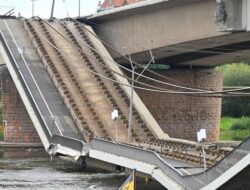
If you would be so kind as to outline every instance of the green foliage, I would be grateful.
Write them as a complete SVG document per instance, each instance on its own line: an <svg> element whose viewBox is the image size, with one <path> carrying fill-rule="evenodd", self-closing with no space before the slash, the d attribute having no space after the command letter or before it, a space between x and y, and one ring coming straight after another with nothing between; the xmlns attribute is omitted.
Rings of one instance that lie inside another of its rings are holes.
<svg viewBox="0 0 250 190"><path fill-rule="evenodd" d="M250 66L247 64L241 63L237 63L239 64L234 64L226 65L219 67L219 70L223 71L224 75L224 86L250 86ZM246 116L250 116L250 98L248 97L235 97L231 98L224 98L222 104L222 115L225 116L237 117Z"/></svg>
<svg viewBox="0 0 250 190"><path fill-rule="evenodd" d="M229 117L222 117L221 119L221 123L220 127L221 131L220 136L220 140L243 140L249 136L250 136L250 117L233 118Z"/></svg>
<svg viewBox="0 0 250 190"><path fill-rule="evenodd" d="M220 134L220 140L226 140L233 141L231 140L236 141L242 141L249 137L250 135L250 134L249 130L222 130Z"/></svg>
<svg viewBox="0 0 250 190"><path fill-rule="evenodd" d="M248 117L243 117L239 119L234 121L232 124L231 129L234 130L250 130L250 118Z"/></svg>
<svg viewBox="0 0 250 190"><path fill-rule="evenodd" d="M221 120L220 125L220 129L223 130L229 130L231 127L233 122L237 121L238 119L239 118L226 117L222 117Z"/></svg>

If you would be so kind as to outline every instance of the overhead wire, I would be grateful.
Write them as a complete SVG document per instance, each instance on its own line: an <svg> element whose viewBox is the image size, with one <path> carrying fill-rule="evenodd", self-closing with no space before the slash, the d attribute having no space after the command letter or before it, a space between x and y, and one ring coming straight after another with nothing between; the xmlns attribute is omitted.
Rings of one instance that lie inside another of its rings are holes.
<svg viewBox="0 0 250 190"><path fill-rule="evenodd" d="M140 87L136 86L133 86L133 88L144 90L156 92L161 92L171 94L192 94L189 92L180 92L165 90L163 91L145 88ZM90 72L103 78L111 81L114 82L118 83L125 86L132 87L131 85L125 84L115 80L111 79L108 77L106 77L87 68L81 64L81 67ZM32 25L42 37L46 41L61 54L66 57L66 55L59 49L55 46L47 39L43 35L36 27ZM215 94L220 93L222 92L213 92L211 93L208 94ZM237 91L235 90L229 90L232 91ZM194 93L195 94L198 92ZM199 92L198 94L200 94Z"/></svg>
<svg viewBox="0 0 250 190"><path fill-rule="evenodd" d="M172 87L178 88L182 88L188 90L197 90L192 88L183 87L169 83L164 82L154 79L151 78L147 76L143 75L140 73L134 72L139 78L139 76L147 79L152 80L155 82L161 83ZM80 38L79 37L75 37L77 38L81 41L82 41L84 46L86 46L91 49L95 52L99 54L101 56L106 58L113 63L118 64L111 59L102 54L98 51L92 47L90 46ZM65 36L58 31L52 26L47 22L43 20L43 21L57 33L63 37L66 40L71 43ZM110 70L110 71L119 75L122 77L127 79L131 81L132 79L125 76L126 75L121 75L119 74L115 71L111 69L105 65L106 68ZM118 66L121 67L127 71L132 72L131 70L123 66ZM150 86L147 84L142 82L136 81L134 82L139 83L144 85L147 86ZM151 87L156 88L162 89L161 88L154 86L151 85ZM207 92L211 92L213 91L202 90L201 91ZM42 18L36 17L40 19Z"/></svg>
<svg viewBox="0 0 250 190"><path fill-rule="evenodd" d="M86 28L83 28L86 30L92 35L97 38L104 44L108 47L114 52L118 55L125 59L127 60L125 61L129 61L129 59L125 56L123 55L111 45L107 42L106 41L106 40L99 36L98 36L91 31ZM167 80L179 83L180 84L184 84L190 86L190 85L175 79L173 79L169 77L162 75L150 69L147 69L147 73L148 72L154 75ZM73 19L72 20L79 23L82 24L82 23L75 19L71 18L69 19ZM139 64L137 66L141 68L145 68ZM118 63L119 67L121 64ZM135 62L132 63L136 64Z"/></svg>
<svg viewBox="0 0 250 190"><path fill-rule="evenodd" d="M93 35L100 40L107 46L117 53L118 54L123 57L129 61L129 59L121 54L116 50L109 44L104 40L96 35L97 34L94 34L86 28L84 26L84 29L91 33ZM149 69L146 70L149 71L151 73L155 74L155 75L160 77L162 78L166 78L166 77L155 72ZM119 66L122 68L128 71L130 69L125 68L127 67ZM201 89L195 89L198 91L205 91L207 90ZM135 63L137 66L142 67L140 64L136 64L137 63L133 61L133 63ZM77 20L73 19L71 20L76 20L74 21L78 22ZM162 80L161 82L157 81L157 82L162 83ZM188 84L182 83L186 85ZM130 70L129 72L131 72Z"/></svg>
<svg viewBox="0 0 250 190"><path fill-rule="evenodd" d="M177 88L183 88L187 90L192 90L196 91L194 90L205 92L212 92L214 91L200 90L195 89L191 88L188 88L176 85L170 83L166 83L158 80L152 79L151 78L144 75L138 74L140 73L134 72L139 76L141 76L145 78L153 80L154 82L158 81L156 82L160 83ZM81 38L77 37L78 39L82 41L84 45L91 49L103 57L107 58L107 57L103 55L98 51L84 42ZM66 39L64 35L63 35L47 22L45 20L44 22L46 23L56 32L68 41L70 40ZM128 71L132 72L131 70L125 67L121 66L123 68ZM112 60L109 57L108 60L114 62L112 63L118 64ZM149 85L144 83L144 85L148 86ZM111 72L114 72L112 69ZM153 88L156 88L154 85ZM110 68L106 68L109 69L110 71ZM71 20L73 19L71 18L70 18ZM136 81L137 83L139 82L137 81ZM70 30L69 27L68 29ZM123 75L122 77L124 77ZM130 78L129 80L131 80Z"/></svg>
<svg viewBox="0 0 250 190"><path fill-rule="evenodd" d="M131 81L133 80L125 75L123 75L119 73L118 72L111 69L106 65L103 65L105 68L119 76L124 78L130 81ZM149 87L154 88L160 90L166 90L163 88L155 86L145 83L138 81L136 81L136 83ZM46 24L47 24L56 32L66 40L70 43L73 44L70 40L69 40L62 34L53 27L50 24L43 20ZM90 57L90 59L95 61L95 58L94 58L86 52L83 52L83 49L80 48L80 50L77 46L76 48L78 48L78 50L84 53L85 53L85 56L86 54L89 59Z"/></svg>
<svg viewBox="0 0 250 190"><path fill-rule="evenodd" d="M57 33L70 43L72 44L72 42L68 40L65 36L58 31L52 26L47 22L44 19L43 21ZM133 81L139 83L143 85L147 86L160 90L167 90L165 89L154 86L144 83L136 81ZM117 73L117 72L112 70L106 66L105 67L116 74L120 75L120 76L125 78L131 81L131 78L126 77L126 76L119 74L121 73ZM94 50L100 55L100 53L96 50L92 48L92 47L88 45L88 47ZM211 93L214 91L206 91ZM66 24L65 26L71 31L67 26ZM91 59L93 59L92 57L88 55ZM59 19L58 22L61 22ZM215 93L219 93L221 92L217 92ZM83 40L81 39L80 39L81 41ZM81 51L83 51L82 48ZM229 89L228 92L230 92ZM86 52L85 53L87 56ZM241 90L243 89L238 89Z"/></svg>
<svg viewBox="0 0 250 190"><path fill-rule="evenodd" d="M96 49L92 49L94 48L92 47L87 44L81 39L80 40L84 43L84 45L89 47L87 48L90 48L94 51L100 55L100 51L99 53ZM84 26L84 30L85 29L92 33L93 35L93 33L86 28ZM72 20L75 20L71 18L69 18ZM93 36L98 37L96 35ZM141 76L141 74L138 75ZM69 27L68 29L70 30ZM174 87L176 87L175 85ZM211 92L210 90L209 92ZM79 38L78 37L78 39L79 39ZM112 59L112 61L113 61L113 60ZM125 70L126 70L126 69L125 68ZM130 71L131 71L131 70L130 69ZM243 90L244 90L244 89L243 88Z"/></svg>

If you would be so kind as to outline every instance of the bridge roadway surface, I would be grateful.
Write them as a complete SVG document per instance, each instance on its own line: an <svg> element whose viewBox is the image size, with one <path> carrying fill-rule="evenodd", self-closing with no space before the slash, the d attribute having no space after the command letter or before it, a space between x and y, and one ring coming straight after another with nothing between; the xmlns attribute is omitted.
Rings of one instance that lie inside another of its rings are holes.
<svg viewBox="0 0 250 190"><path fill-rule="evenodd" d="M194 174L194 173L202 171L202 168L194 168L194 165L163 157L153 151L131 145L114 142L95 138L87 139L73 114L68 110L69 106L62 96L61 90L54 80L51 72L43 62L43 58L39 57L38 49L34 49L34 43L30 43L31 38L28 37L29 33L22 24L26 25L24 20L20 21L11 19L7 20L2 19L0 22L1 34L0 36L1 40L0 51L21 97L43 143L46 150L51 154L69 156L77 160L87 157L93 158L104 162L122 166L126 168L135 169L139 172L150 175L168 189L216 189L224 184L250 164L250 139L248 139L240 145L226 157L205 172Z"/></svg>

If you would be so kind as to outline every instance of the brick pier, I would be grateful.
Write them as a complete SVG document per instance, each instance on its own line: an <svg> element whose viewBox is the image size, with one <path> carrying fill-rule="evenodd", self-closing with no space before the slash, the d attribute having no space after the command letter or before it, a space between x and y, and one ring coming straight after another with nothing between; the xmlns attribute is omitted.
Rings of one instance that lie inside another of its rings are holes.
<svg viewBox="0 0 250 190"><path fill-rule="evenodd" d="M146 106L158 122L162 129L172 137L191 140L196 140L197 138L196 132L201 128L205 128L207 132L208 141L218 141L220 133L219 124L220 126L221 108L221 98L213 98L167 94L144 91L137 91ZM214 69L171 69L167 70L156 70L167 77L181 82L179 83L172 80L164 80L167 82L189 87L213 90L222 90L223 82L223 74ZM167 86L147 80L143 80L143 82L171 90L179 90L181 89L168 88ZM152 75L153 79L158 77ZM165 79L158 78L160 81ZM188 90L180 90L184 92Z"/></svg>
<svg viewBox="0 0 250 190"><path fill-rule="evenodd" d="M40 142L40 139L32 122L18 93L14 83L6 67L2 69L1 75L2 87L2 100L3 104L2 108L3 120L5 120L6 121L4 129L4 140L5 142L16 143L35 143Z"/></svg>

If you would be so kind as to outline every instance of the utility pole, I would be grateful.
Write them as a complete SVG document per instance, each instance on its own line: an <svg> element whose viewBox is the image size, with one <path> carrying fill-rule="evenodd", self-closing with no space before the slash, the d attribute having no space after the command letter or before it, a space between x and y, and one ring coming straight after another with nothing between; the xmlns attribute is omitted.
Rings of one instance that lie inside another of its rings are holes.
<svg viewBox="0 0 250 190"><path fill-rule="evenodd" d="M131 58L131 56L129 53L129 58L132 71L132 79L131 86L130 101L129 115L129 119L128 134L128 143L132 142L131 141L131 134L132 120L133 114L132 116L133 108L133 101L134 85L134 74L136 66L134 66Z"/></svg>
<svg viewBox="0 0 250 190"><path fill-rule="evenodd" d="M135 72L136 66L133 65L133 63L130 53L128 54L131 67L132 71L132 79L131 86L130 101L129 114L129 118L128 135L128 143L132 142L131 141L132 122L133 116L133 100L134 86L134 82L139 80L138 79L142 76L142 75L144 72L149 66L152 62L155 63L155 60L153 54L151 50L149 50L151 58L151 59L144 69L143 70L138 76L135 80Z"/></svg>
<svg viewBox="0 0 250 190"><path fill-rule="evenodd" d="M37 0L31 0L32 2L32 17L34 17L34 2Z"/></svg>
<svg viewBox="0 0 250 190"><path fill-rule="evenodd" d="M50 19L52 22L53 18L53 14L54 10L55 0L53 0L52 5L51 14Z"/></svg>

